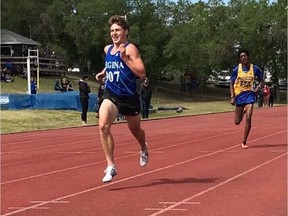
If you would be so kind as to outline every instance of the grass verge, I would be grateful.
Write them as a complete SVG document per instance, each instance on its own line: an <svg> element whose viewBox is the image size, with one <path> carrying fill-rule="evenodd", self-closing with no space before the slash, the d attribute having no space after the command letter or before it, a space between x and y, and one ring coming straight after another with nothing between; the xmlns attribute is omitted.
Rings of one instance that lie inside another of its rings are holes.
<svg viewBox="0 0 288 216"><path fill-rule="evenodd" d="M227 89L212 89L210 90L217 91L216 98L212 93L200 94L190 94L182 95L177 91L172 91L166 92L160 89L156 90L153 95L151 104L156 108L159 107L177 107L181 106L188 109L179 114L174 110L158 110L149 116L152 119L188 115L194 115L220 112L233 111L234 107L229 104L229 98L226 98L230 91ZM1 130L1 134L50 129L55 129L73 127L77 127L81 125L81 111L59 110L0 110ZM25 88L27 84L25 79L20 78L16 78L14 83L1 83L1 93L25 93ZM55 79L59 79L62 77L41 77L41 86L38 92L53 92L53 88ZM88 112L88 123L92 125L98 124L98 120L95 116L95 112ZM75 89L78 88L78 83L79 77L70 75L68 78L72 83ZM97 92L98 84L91 78L89 82L92 92Z"/></svg>

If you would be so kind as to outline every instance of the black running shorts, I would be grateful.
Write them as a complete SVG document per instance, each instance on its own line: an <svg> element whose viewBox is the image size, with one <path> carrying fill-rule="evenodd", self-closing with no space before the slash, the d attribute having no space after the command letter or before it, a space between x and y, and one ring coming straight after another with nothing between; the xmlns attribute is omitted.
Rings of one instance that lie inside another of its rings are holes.
<svg viewBox="0 0 288 216"><path fill-rule="evenodd" d="M131 96L120 96L116 95L107 89L104 90L103 99L107 99L111 101L118 109L120 114L130 116L135 116L139 114L141 109L140 104L140 98L138 94L136 93L135 95Z"/></svg>

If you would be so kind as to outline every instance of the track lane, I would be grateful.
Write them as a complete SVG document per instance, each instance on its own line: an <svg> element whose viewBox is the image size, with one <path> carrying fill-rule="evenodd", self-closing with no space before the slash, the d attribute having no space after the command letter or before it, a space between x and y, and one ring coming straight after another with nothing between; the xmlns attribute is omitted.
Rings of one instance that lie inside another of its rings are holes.
<svg viewBox="0 0 288 216"><path fill-rule="evenodd" d="M219 126L219 119L224 120L224 121L231 118L231 113L225 113L227 114L205 116L197 117L190 117L190 122L183 123L183 119L187 120L187 117L183 118L178 119L169 119L168 121L164 121L166 127L159 127L163 124L162 120L158 122L156 121L145 122L144 127L148 128L149 133L149 139L156 141L160 137L161 142L158 140L157 144L153 143L153 148L150 148L153 150L156 145L160 148L154 152L156 153L151 156L157 156L157 163L153 164L151 161L151 167L147 170L155 169L161 165L166 164L172 163L172 159L167 161L167 155L171 155L169 159L174 157L178 154L180 159L190 158L199 154L206 154L210 152L215 150L215 147L220 148L218 147L228 146L232 143L236 144L238 139L242 137L242 133L237 132L235 126L231 125L227 125L224 127L214 127L218 124ZM98 168L97 174L91 174L95 168L94 166L92 171L90 167L89 169L74 170L67 174L63 175L61 174L56 176L52 175L51 178L56 178L56 182L60 182L64 179L70 179L70 178L74 179L66 183L66 187L63 188L62 195L69 192L69 188L73 188L77 191L82 190L88 185L90 186L95 185L95 179L99 181L102 177L102 165L101 168ZM137 170L136 175L140 175L144 172L138 166L135 162L137 158L136 153L135 156L121 158L116 162L119 163L119 170L121 170L121 174L119 178L129 178L129 176L134 175ZM138 152L136 145L124 145L124 147L121 146L121 148L117 146L117 153L120 157L130 152ZM271 133L271 130L266 130L268 129L262 126L262 130L257 130L251 133L251 139L262 135ZM273 137L272 142L268 140L263 143L263 140L255 145L260 147L256 148L252 150L259 151L262 149L264 145L271 145L277 147L273 144L275 140ZM40 184L41 189L45 190L45 188L47 189L43 183L43 181L52 183L53 186L58 185L53 182L49 179L49 177L41 178L38 184L36 179L36 185ZM170 149L165 150L165 146L169 146L169 144L175 144L181 140L187 143L182 145L176 145ZM280 131L287 128L282 124L278 124L278 128L275 124L274 131ZM57 193L53 189L49 189L50 191L48 191L50 195L49 199L53 199ZM24 194L31 193L31 182L28 186L22 188L26 188L26 191L23 191ZM285 146L285 138L286 137L282 138L279 145L280 148ZM120 144L122 138L121 137L122 133L116 134L117 140ZM227 134L225 135L230 139L228 140L222 137L221 136L217 138L218 133ZM86 173L82 179L80 178L76 181L72 176L80 176L84 173ZM256 118L257 124L261 123L262 119L261 117L260 119ZM195 125L190 126L192 122L195 124L201 125L201 127L195 127ZM205 138L215 135L216 137L210 140ZM276 148L275 152L270 152L275 155L280 150ZM151 125L159 129L160 130L150 129ZM77 183L74 182L79 182L82 186L79 188L77 188ZM191 151L187 151L187 146L191 145ZM115 128L119 129L119 128L123 130L123 126L120 125ZM172 134L167 141L165 140L166 136ZM182 127L174 127L180 122ZM103 187L100 185L98 190L102 188L106 188L107 186ZM137 180L138 178L142 179L142 175L139 177L132 180ZM229 133L233 133L233 136L229 137ZM166 157L164 155L161 151L165 151ZM193 178L197 181L197 177L190 177ZM145 180L146 176L143 180L149 181L149 178ZM41 214L47 210L43 209ZM269 119L267 119L273 123L273 120ZM214 178L205 178L209 180ZM67 160L68 165L69 164L69 160ZM79 208L83 211L85 209ZM69 159L72 160L73 156ZM174 135L177 138L173 138ZM200 138L200 141L196 140ZM134 169L131 172L131 168ZM150 177L150 174L146 175ZM71 206L68 203L67 206ZM39 210L35 210L36 213ZM60 187L62 190L61 185L60 183ZM58 194L60 197L61 193ZM101 170L99 174L99 169ZM105 197L103 193L103 198ZM26 214L23 212L24 216ZM182 128L185 127L185 130ZM93 160L93 157L90 158ZM21 202L21 199L18 201ZM102 202L105 204L105 201ZM51 209L48 211L47 212L51 211ZM34 198L33 196L30 198ZM287 138L286 143L287 145ZM191 130L191 132L188 131ZM193 145L190 144L193 143ZM157 176L158 175L156 171Z"/></svg>

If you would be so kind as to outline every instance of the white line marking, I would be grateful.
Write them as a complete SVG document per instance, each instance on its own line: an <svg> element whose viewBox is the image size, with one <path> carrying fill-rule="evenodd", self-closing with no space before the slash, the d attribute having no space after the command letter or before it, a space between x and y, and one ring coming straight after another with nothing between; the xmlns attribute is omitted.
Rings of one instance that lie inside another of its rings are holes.
<svg viewBox="0 0 288 216"><path fill-rule="evenodd" d="M155 213L149 216L155 216L159 215L180 205L202 195L207 193L220 187L238 178L264 166L288 154L287 153L287 152L283 154L265 162L248 170L226 180L216 185L194 195L190 197L180 201L174 204Z"/></svg>
<svg viewBox="0 0 288 216"><path fill-rule="evenodd" d="M14 210L15 209L19 210L20 209L21 210L27 208L25 207L9 207L8 209ZM32 209L41 210L46 210L51 208L48 207L36 207Z"/></svg>
<svg viewBox="0 0 288 216"><path fill-rule="evenodd" d="M25 153L20 151L17 151L13 152L2 152L0 153L1 155L4 154L2 155L7 154L23 154Z"/></svg>
<svg viewBox="0 0 288 216"><path fill-rule="evenodd" d="M85 142L86 143L88 141L93 141L94 143L95 139L89 139L91 140L80 141L76 141L68 143L66 143L55 145L49 145L33 148L26 149L14 151L2 152L0 153L2 154L6 154L17 153L22 152L20 153L27 152L40 150L52 148L55 149L59 147L61 147L69 145L77 144ZM43 142L42 139L41 142Z"/></svg>
<svg viewBox="0 0 288 216"><path fill-rule="evenodd" d="M285 150L272 150L270 152L275 153L279 153L288 152Z"/></svg>
<svg viewBox="0 0 288 216"><path fill-rule="evenodd" d="M45 201L44 203L38 204L32 206L26 207L17 211L9 212L1 216L5 216L12 215L18 213L41 206L58 201L69 198L86 193L90 192L116 184L120 183L140 177L154 173L174 167L188 163L196 160L199 159L217 154L227 150L232 149L236 147L239 147L240 144L238 144L233 146L204 155L199 156L185 161L180 162L160 168L146 172L132 176L112 182L108 184L104 184L96 187L85 190L75 193L60 197L54 199L49 201ZM250 143L282 133L287 131L282 131L258 138L250 141ZM186 202L190 200L191 199L187 200L182 201ZM280 155L283 156L288 153ZM276 159L281 157L279 155Z"/></svg>
<svg viewBox="0 0 288 216"><path fill-rule="evenodd" d="M163 209L161 208L146 208L143 210L152 211L158 211Z"/></svg>
<svg viewBox="0 0 288 216"><path fill-rule="evenodd" d="M16 182L22 181L34 178L50 175L57 173L64 172L75 169L83 168L85 167L92 166L105 162L105 160L104 160L93 163L80 165L80 166L71 167L63 169L57 170L50 172L40 174L26 177L18 179L2 182L0 185L9 184ZM226 133L219 135L215 135L208 137L196 140L187 141L180 143L151 150L149 151L151 152L163 149L172 148L177 146L184 145L189 143L203 141L212 138L218 137L223 135L227 135L232 134L237 132L232 132L234 133ZM257 139L251 140L250 143L253 142L272 136L282 133L287 132L285 131L281 131L273 134L270 134ZM117 160L134 156L134 155L138 155L140 153L136 153L134 154L120 157L114 159ZM233 147L234 148L240 145L239 143L238 145ZM229 147L228 150L230 149Z"/></svg>
<svg viewBox="0 0 288 216"><path fill-rule="evenodd" d="M57 152L55 153L62 154L94 154L98 152L90 152L92 151L88 152L85 151L71 152L66 151L68 152L62 151L61 152Z"/></svg>
<svg viewBox="0 0 288 216"><path fill-rule="evenodd" d="M4 145L5 147L8 146L20 144L23 145L27 143L27 144L35 142L36 138L35 140L31 140L21 141L22 140L7 143L1 144ZM69 134L69 137L75 139L77 138L75 137L80 137L78 138L90 136L96 137L93 135L97 135L100 133L88 133L90 134L85 134L77 135ZM56 137L54 138L49 138L41 139L41 141L49 141L53 140L54 142L58 142L59 140L59 143L61 139L61 142L63 138ZM51 136L52 134L53 133L45 135L41 135L38 137L38 141L40 137L47 136ZM28 139L29 137L31 135L28 135Z"/></svg>
<svg viewBox="0 0 288 216"><path fill-rule="evenodd" d="M8 184L12 183L26 180L34 178L41 177L49 175L67 171L77 169L95 165L105 162L105 160L101 160L103 161L93 162L95 163L86 164L68 168L57 170L49 172L31 176L25 177L18 179L2 182L0 185ZM169 146L162 147L152 150L150 150L150 153L152 153L155 151L170 148L178 146L183 145L190 143L202 141L213 138L221 136L223 136L235 133L237 132L233 132L231 133L227 133L216 135L196 140L190 141L185 141L181 143L174 144ZM114 159L117 160L134 156L139 154L139 152L137 152L137 153L129 155L116 158ZM279 132L277 133L281 133L283 132ZM254 141L249 141L252 142Z"/></svg>
<svg viewBox="0 0 288 216"><path fill-rule="evenodd" d="M148 153L158 154L162 154L165 152L163 151L159 151L153 150L150 152ZM129 154L139 154L139 152L133 151L127 151L124 153Z"/></svg>
<svg viewBox="0 0 288 216"><path fill-rule="evenodd" d="M198 205L202 203L200 202L184 202L181 204L194 205Z"/></svg>
<svg viewBox="0 0 288 216"><path fill-rule="evenodd" d="M62 203L60 204L65 203L70 203L70 201L66 201L62 200L64 201L54 201L50 203L57 203L55 204L60 203ZM30 201L30 203L43 203L48 201Z"/></svg>
<svg viewBox="0 0 288 216"><path fill-rule="evenodd" d="M36 207L42 206L46 204L53 203L53 202L65 199L93 191L99 189L119 183L123 182L140 177L146 175L164 170L177 166L191 162L196 160L202 158L213 155L232 148L239 147L239 143L238 145L233 146L225 149L219 150L215 152L200 156L184 161L174 164L164 167L153 170L143 173L125 178L117 181L111 182L112 183L102 185L92 188L82 191L72 194L67 195L62 197L57 198L53 200L43 202L43 203L36 204L32 206L21 209L17 211L7 213L2 216L6 216L11 215L21 212L31 209L32 209Z"/></svg>
<svg viewBox="0 0 288 216"><path fill-rule="evenodd" d="M183 202L182 204L192 205L197 204L201 204L201 202ZM174 204L178 202L176 202L159 202L159 204Z"/></svg>
<svg viewBox="0 0 288 216"><path fill-rule="evenodd" d="M160 208L146 208L143 210L152 211L158 211L163 209ZM189 209L169 209L169 211L186 211Z"/></svg>

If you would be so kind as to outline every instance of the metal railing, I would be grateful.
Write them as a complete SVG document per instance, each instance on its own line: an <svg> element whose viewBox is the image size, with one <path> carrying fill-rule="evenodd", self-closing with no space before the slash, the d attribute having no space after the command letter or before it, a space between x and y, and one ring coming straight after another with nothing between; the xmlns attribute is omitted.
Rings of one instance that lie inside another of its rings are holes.
<svg viewBox="0 0 288 216"><path fill-rule="evenodd" d="M64 74L65 77L65 72L67 72L67 68L66 60L57 58L47 58L39 57L39 72L40 74L53 75L60 75ZM19 66L24 69L24 72L27 68L27 56L1 56L1 68L4 68L6 63L10 62L15 66ZM37 71L37 60L35 59L31 59L31 66L30 68L31 72L36 73Z"/></svg>

